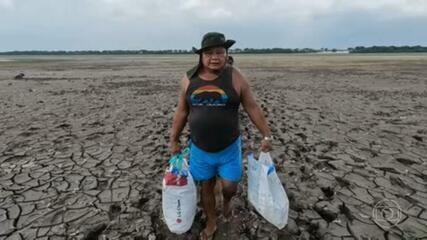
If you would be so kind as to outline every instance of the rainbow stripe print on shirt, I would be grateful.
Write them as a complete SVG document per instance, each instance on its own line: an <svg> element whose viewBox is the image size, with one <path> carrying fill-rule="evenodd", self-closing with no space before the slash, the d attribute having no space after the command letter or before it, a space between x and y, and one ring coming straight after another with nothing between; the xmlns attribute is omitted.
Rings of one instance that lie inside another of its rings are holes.
<svg viewBox="0 0 427 240"><path fill-rule="evenodd" d="M216 86L212 85L207 85L197 89L192 93L190 97L192 106L225 106L229 98L222 89Z"/></svg>

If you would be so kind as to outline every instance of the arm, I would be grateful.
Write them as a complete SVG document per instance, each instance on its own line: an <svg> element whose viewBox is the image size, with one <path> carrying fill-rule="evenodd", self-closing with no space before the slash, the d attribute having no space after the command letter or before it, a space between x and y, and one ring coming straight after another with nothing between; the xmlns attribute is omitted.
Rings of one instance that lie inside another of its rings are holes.
<svg viewBox="0 0 427 240"><path fill-rule="evenodd" d="M182 131L186 124L189 111L188 106L186 102L186 91L188 87L189 83L188 77L184 76L181 81L181 85L179 95L178 103L177 108L174 114L172 126L170 134L170 142L171 152L173 155L179 152L180 151L179 138L180 135Z"/></svg>
<svg viewBox="0 0 427 240"><path fill-rule="evenodd" d="M249 85L246 79L239 71L235 70L235 74L233 74L233 78L236 79L236 84L239 86L240 90L241 101L243 106L245 110L248 114L251 120L263 136L264 137L271 137L271 132L269 127L265 118L262 110L257 103L252 93ZM270 141L263 140L262 145L262 150L265 151L271 150L271 146Z"/></svg>

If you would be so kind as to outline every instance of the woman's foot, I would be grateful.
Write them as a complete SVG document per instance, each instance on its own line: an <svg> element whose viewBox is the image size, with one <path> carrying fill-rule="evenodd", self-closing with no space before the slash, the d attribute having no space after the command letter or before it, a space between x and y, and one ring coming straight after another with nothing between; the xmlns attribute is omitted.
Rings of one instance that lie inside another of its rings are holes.
<svg viewBox="0 0 427 240"><path fill-rule="evenodd" d="M225 221L228 222L230 221L233 215L232 211L231 202L230 200L228 203L224 202L223 205L223 216Z"/></svg>
<svg viewBox="0 0 427 240"><path fill-rule="evenodd" d="M200 234L200 240L209 240L213 239L213 238L215 234L217 229L217 225L215 221L211 222L208 221L205 228L204 228Z"/></svg>

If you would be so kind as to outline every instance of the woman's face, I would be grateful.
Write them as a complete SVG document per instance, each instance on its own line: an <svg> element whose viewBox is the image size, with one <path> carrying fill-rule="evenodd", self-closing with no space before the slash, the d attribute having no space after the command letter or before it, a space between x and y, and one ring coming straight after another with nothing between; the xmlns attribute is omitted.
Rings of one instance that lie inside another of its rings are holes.
<svg viewBox="0 0 427 240"><path fill-rule="evenodd" d="M202 53L202 60L203 66L211 70L219 70L223 68L225 66L227 58L227 52L225 48L223 47L214 47L206 49Z"/></svg>

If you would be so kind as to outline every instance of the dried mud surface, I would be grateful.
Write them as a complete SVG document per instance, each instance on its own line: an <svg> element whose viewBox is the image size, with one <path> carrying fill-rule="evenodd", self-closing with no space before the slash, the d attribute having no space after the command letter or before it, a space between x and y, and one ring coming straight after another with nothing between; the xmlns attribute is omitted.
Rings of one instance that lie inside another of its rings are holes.
<svg viewBox="0 0 427 240"><path fill-rule="evenodd" d="M0 239L196 239L205 222L200 208L190 233L179 236L170 233L162 220L161 203L161 180L169 157L167 137L176 103L179 80L184 73L196 60L194 56L88 57L23 57L0 62ZM287 191L290 202L289 224L280 231L261 218L247 201L246 178L240 183L237 197L233 201L235 211L231 223L227 224L220 219L216 239L419 239L427 237L427 55L345 55L341 56L235 55L236 64L248 78L253 91L266 114L275 138L273 156L278 162L277 173ZM245 153L259 147L260 135L242 110L241 123ZM21 72L25 74L24 80L13 80L14 76ZM183 142L188 134L187 128L182 138Z"/></svg>

